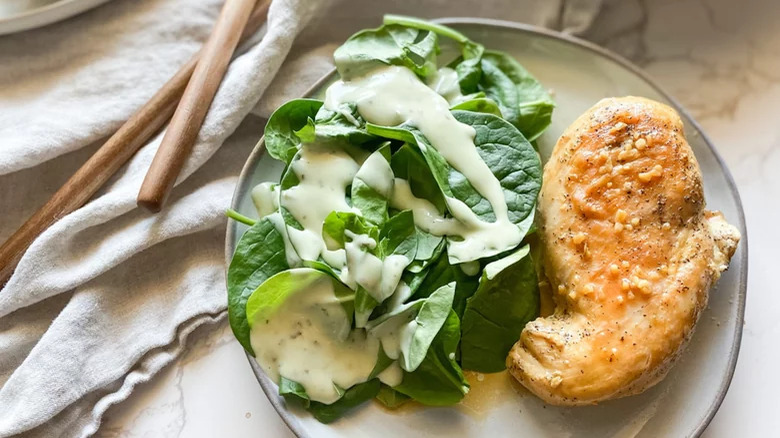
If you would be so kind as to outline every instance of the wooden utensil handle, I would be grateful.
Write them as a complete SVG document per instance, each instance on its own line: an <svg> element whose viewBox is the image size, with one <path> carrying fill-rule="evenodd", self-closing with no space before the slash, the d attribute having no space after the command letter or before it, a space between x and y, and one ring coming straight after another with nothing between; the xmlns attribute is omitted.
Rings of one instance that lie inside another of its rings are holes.
<svg viewBox="0 0 780 438"><path fill-rule="evenodd" d="M243 29L248 21L255 2L251 0L226 0L214 29L202 51L201 57L194 71L143 182L137 199L138 205L155 212L159 211L167 199L186 160L189 156L214 96L221 82L240 37L239 29Z"/></svg>
<svg viewBox="0 0 780 438"><path fill-rule="evenodd" d="M200 56L199 51L142 107L138 110L64 183L62 187L13 234L0 247L0 287L5 284L22 256L29 246L39 235L56 221L84 205L116 171L130 159L135 152L149 140L172 116L194 70ZM270 1L266 0L255 8L241 38L246 39L256 31L265 20Z"/></svg>

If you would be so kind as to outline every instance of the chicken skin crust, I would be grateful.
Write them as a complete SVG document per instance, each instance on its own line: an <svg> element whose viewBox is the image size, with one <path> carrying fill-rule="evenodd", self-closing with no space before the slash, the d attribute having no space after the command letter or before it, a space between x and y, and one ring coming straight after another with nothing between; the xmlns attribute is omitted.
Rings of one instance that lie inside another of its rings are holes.
<svg viewBox="0 0 780 438"><path fill-rule="evenodd" d="M582 115L563 133L544 169L544 183L539 197L540 233L544 271L552 287L556 308L554 315L529 322L507 358L507 367L516 379L548 404L568 406L585 405L640 393L662 380L690 337L702 309L706 306L709 288L726 268L741 236L736 228L728 224L719 212L706 211L700 168L684 136L682 122L672 107L639 97L606 98Z"/></svg>

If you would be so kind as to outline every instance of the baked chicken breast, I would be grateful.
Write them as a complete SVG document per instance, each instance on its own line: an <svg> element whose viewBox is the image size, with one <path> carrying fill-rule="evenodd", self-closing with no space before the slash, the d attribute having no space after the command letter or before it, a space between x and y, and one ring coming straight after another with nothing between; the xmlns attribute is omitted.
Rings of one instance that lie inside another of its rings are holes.
<svg viewBox="0 0 780 438"><path fill-rule="evenodd" d="M708 290L728 264L740 238L738 230L727 223L721 213L706 210L699 166L684 136L682 122L673 108L645 98L628 97L603 99L574 122L560 138L544 170L544 181L539 200L544 271L553 289L556 308L554 314L528 323L506 361L512 375L541 399L553 405L584 405L639 393L661 381L687 342L702 309L706 306Z"/></svg>

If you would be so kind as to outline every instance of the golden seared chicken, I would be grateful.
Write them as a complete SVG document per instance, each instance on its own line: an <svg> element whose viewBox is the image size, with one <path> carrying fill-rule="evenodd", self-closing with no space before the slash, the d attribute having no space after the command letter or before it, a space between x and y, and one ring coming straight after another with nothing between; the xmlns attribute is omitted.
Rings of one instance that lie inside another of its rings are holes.
<svg viewBox="0 0 780 438"><path fill-rule="evenodd" d="M708 290L726 268L741 236L718 212L706 211L700 171L692 151L685 139L681 120L672 108L648 99L627 97L604 99L576 120L561 136L544 171L544 181L539 200L544 269L553 288L556 307L554 315L529 322L506 360L511 373L526 387L546 402L557 405L583 405L639 393L662 380L690 337L700 312L707 302Z"/></svg>

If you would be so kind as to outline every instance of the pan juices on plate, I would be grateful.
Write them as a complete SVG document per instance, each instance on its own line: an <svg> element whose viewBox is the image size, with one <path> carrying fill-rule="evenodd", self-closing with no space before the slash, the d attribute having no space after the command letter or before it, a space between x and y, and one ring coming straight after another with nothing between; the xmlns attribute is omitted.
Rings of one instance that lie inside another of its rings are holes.
<svg viewBox="0 0 780 438"><path fill-rule="evenodd" d="M506 360L511 374L541 399L553 405L585 405L639 393L661 381L690 338L711 287L727 267L740 238L739 230L727 223L721 213L706 210L701 175L697 161L684 136L682 122L673 108L641 97L605 98L581 116L563 133L544 169L543 186L538 199L544 270L552 286L556 307L554 314L528 323Z"/></svg>

